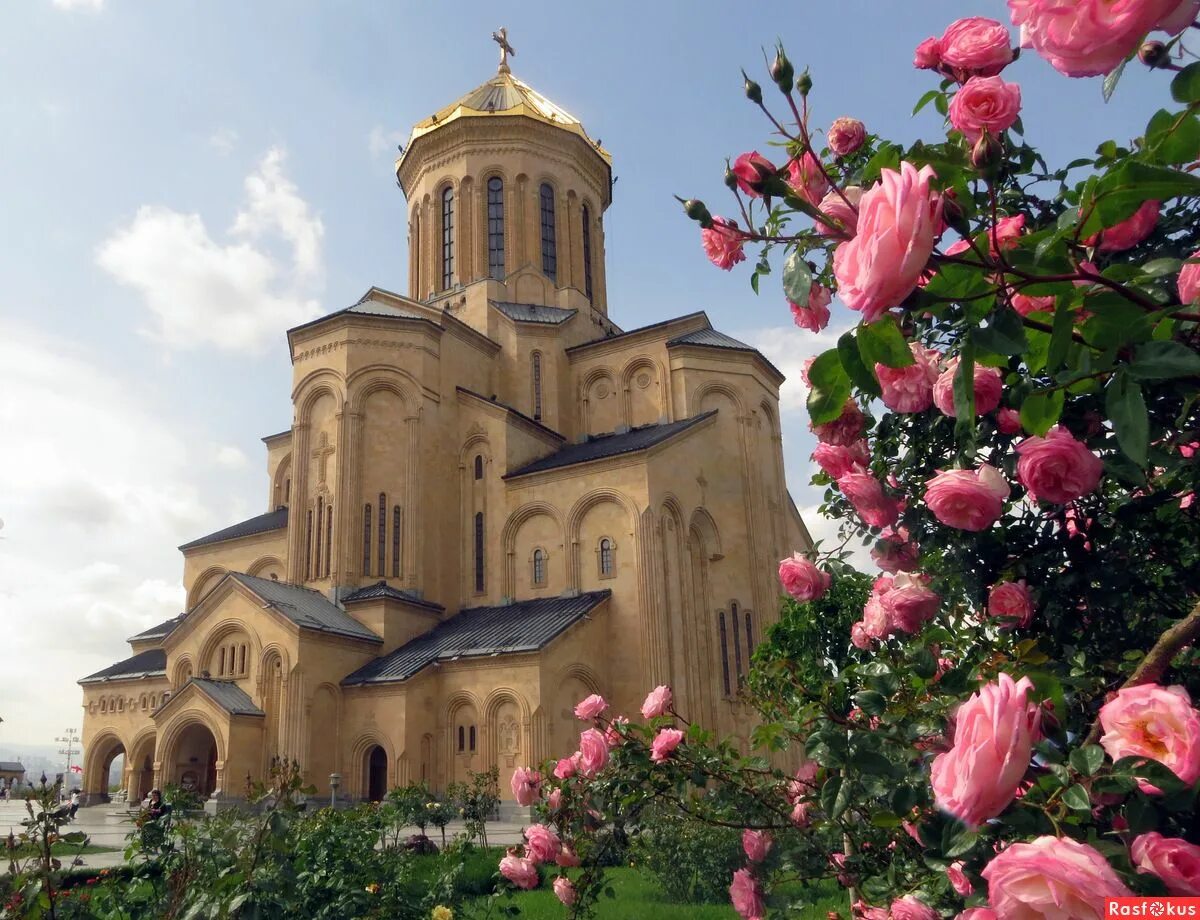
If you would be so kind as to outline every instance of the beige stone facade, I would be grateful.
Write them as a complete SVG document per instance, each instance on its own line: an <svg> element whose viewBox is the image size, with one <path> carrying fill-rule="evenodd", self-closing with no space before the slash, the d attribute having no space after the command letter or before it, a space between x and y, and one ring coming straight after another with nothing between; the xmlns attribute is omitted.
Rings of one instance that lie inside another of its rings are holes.
<svg viewBox="0 0 1200 920"><path fill-rule="evenodd" d="M267 438L268 512L183 546L187 613L131 639L132 657L84 680L85 791L101 796L113 757L125 753L125 782L134 801L155 785L186 783L202 793L234 797L278 755L297 759L322 795L336 772L348 797L377 797L390 786L424 779L435 789L496 763L506 799L512 768L574 751L581 727L570 711L582 696L600 691L618 712L635 713L649 687L672 684L680 710L726 734L747 737L748 724L736 694L753 646L778 614L777 560L810 541L785 488L778 411L779 372L757 351L712 329L703 312L624 332L608 316L603 218L611 192L610 158L575 119L501 68L495 78L416 127L395 171L408 203L410 292L405 296L373 288L357 304L291 330L293 423L288 431Z"/></svg>

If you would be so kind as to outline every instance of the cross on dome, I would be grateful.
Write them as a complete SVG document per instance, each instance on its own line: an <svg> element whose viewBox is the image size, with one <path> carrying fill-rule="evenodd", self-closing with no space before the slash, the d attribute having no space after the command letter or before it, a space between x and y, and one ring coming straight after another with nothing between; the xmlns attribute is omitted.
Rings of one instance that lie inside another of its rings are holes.
<svg viewBox="0 0 1200 920"><path fill-rule="evenodd" d="M509 55L515 56L516 52L507 40L507 32L506 27L501 27L499 30L492 33L492 40L496 42L500 48L500 59L498 72L507 73L510 71L507 59Z"/></svg>

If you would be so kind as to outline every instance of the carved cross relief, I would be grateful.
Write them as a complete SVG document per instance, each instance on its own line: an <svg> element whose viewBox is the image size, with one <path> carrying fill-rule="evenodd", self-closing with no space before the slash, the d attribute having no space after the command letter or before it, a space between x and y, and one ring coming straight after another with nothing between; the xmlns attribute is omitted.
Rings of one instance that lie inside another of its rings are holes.
<svg viewBox="0 0 1200 920"><path fill-rule="evenodd" d="M335 452L335 448L329 444L328 435L326 432L321 432L317 447L312 451L312 456L318 465L318 485L324 486L327 481L327 466L328 458Z"/></svg>

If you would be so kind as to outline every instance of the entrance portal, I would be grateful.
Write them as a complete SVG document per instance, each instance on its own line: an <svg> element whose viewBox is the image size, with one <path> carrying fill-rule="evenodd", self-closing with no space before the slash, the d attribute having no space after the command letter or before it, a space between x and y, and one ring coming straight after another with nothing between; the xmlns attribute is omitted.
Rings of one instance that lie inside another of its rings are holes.
<svg viewBox="0 0 1200 920"><path fill-rule="evenodd" d="M365 764L365 770L366 774L364 786L368 801L378 802L383 800L387 792L387 754L381 746L375 745L369 750Z"/></svg>
<svg viewBox="0 0 1200 920"><path fill-rule="evenodd" d="M87 803L92 804L110 801L110 785L119 785L124 779L125 748L123 743L115 737L110 736L94 742L85 759L83 782L83 790L87 797ZM117 769L115 784L110 784L110 775L115 765Z"/></svg>
<svg viewBox="0 0 1200 920"><path fill-rule="evenodd" d="M215 738L210 730L201 723L193 723L184 729L175 743L170 763L164 765L164 774L168 782L204 797L210 796L216 788L216 773L217 747Z"/></svg>

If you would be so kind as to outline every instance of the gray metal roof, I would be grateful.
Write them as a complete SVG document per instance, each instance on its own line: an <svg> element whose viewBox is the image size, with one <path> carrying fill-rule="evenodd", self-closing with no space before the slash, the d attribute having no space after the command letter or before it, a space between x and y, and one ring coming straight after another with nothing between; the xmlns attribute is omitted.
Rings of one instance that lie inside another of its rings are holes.
<svg viewBox="0 0 1200 920"><path fill-rule="evenodd" d="M718 410L714 409L708 412L675 422L642 426L620 434L592 436L582 443L567 445L560 450L506 475L505 479L581 463L607 458L650 448L690 428L715 414Z"/></svg>
<svg viewBox="0 0 1200 920"><path fill-rule="evenodd" d="M753 347L730 336L711 328L692 331L667 341L667 346L688 344L742 350L756 351Z"/></svg>
<svg viewBox="0 0 1200 920"><path fill-rule="evenodd" d="M186 550L204 545L231 540L285 528L288 521L288 510L285 506L275 510L259 515L179 546L179 550Z"/></svg>
<svg viewBox="0 0 1200 920"><path fill-rule="evenodd" d="M380 638L320 593L300 586L234 572L227 575L245 586L301 628L375 642L382 642Z"/></svg>
<svg viewBox="0 0 1200 920"><path fill-rule="evenodd" d="M511 302L489 301L502 313L515 321L556 325L565 322L575 315L578 311L574 309L566 309L541 305Z"/></svg>
<svg viewBox="0 0 1200 920"><path fill-rule="evenodd" d="M125 640L131 642L165 638L181 623L186 614L181 613L168 620L147 629Z"/></svg>
<svg viewBox="0 0 1200 920"><path fill-rule="evenodd" d="M567 348L566 353L572 353L589 348L621 338L632 336L687 321L703 318L706 325L710 325L706 314L703 310L661 321L644 326L620 332Z"/></svg>
<svg viewBox="0 0 1200 920"><path fill-rule="evenodd" d="M466 609L388 655L377 658L343 679L342 685L356 685L405 681L436 661L536 651L581 619L611 595L611 590L602 590L575 595L528 600L507 605Z"/></svg>
<svg viewBox="0 0 1200 920"><path fill-rule="evenodd" d="M457 386L455 390L502 409L511 414L536 427L558 439L565 440L563 435L507 404L501 402L495 397L490 398L462 386Z"/></svg>
<svg viewBox="0 0 1200 920"><path fill-rule="evenodd" d="M261 716L266 715L239 685L232 681L193 677L187 682L195 685L207 695L218 705L233 715L242 715Z"/></svg>
<svg viewBox="0 0 1200 920"><path fill-rule="evenodd" d="M102 670L81 679L78 683L95 683L113 680L139 679L165 675L166 653L162 648L144 651L114 664Z"/></svg>
<svg viewBox="0 0 1200 920"><path fill-rule="evenodd" d="M24 766L19 762L0 761L0 772L22 773L26 772Z"/></svg>
<svg viewBox="0 0 1200 920"><path fill-rule="evenodd" d="M368 298L345 309L329 315L336 315L340 313L350 313L399 318L429 320L429 316L413 310L374 300Z"/></svg>
<svg viewBox="0 0 1200 920"><path fill-rule="evenodd" d="M371 585L361 587L341 598L343 604L359 601L383 598L389 598L438 611L445 610L444 606L420 598L409 592L389 586L385 580L381 580Z"/></svg>

